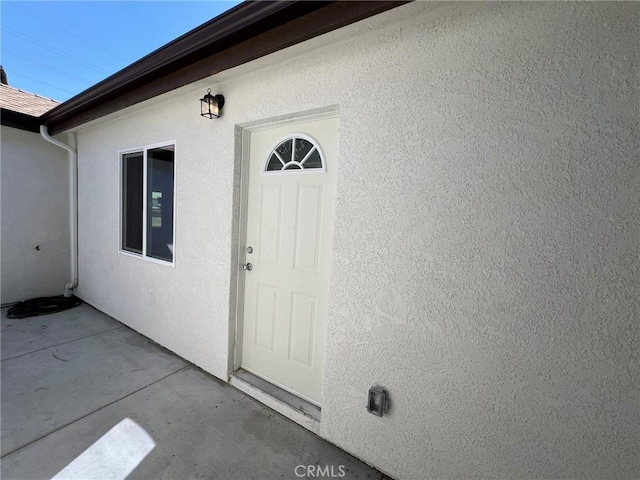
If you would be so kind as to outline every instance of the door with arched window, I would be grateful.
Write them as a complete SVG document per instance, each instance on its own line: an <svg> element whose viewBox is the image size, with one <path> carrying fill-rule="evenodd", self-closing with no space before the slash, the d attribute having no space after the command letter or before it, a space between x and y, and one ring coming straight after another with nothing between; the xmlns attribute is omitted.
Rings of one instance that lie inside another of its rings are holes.
<svg viewBox="0 0 640 480"><path fill-rule="evenodd" d="M329 274L336 174L338 118L333 117L255 130L250 133L246 236L241 255L244 260L244 289L241 367L315 404L321 404L329 279Z"/></svg>

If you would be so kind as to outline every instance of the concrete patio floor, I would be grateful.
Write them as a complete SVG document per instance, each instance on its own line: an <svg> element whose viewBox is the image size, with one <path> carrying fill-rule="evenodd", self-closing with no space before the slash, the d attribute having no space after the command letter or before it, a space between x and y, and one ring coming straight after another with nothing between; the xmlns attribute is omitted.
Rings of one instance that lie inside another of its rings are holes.
<svg viewBox="0 0 640 480"><path fill-rule="evenodd" d="M2 448L1 475L4 480L51 479L122 420L130 418L147 431L157 445L127 478L139 479L283 479L308 478L295 475L297 465L333 466L335 475L343 465L346 479L384 479L379 472L230 386L210 376L188 362L86 304L78 307L61 313L19 320L6 319L7 308L2 309L1 339L2 343Z"/></svg>

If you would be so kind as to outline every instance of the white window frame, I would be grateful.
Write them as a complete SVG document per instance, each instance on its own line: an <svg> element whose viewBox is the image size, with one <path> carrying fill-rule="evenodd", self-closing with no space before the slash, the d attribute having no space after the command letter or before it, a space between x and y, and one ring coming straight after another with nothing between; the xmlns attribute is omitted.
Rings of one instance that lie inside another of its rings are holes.
<svg viewBox="0 0 640 480"><path fill-rule="evenodd" d="M176 140L156 143L143 146L125 149L118 151L119 175L119 215L118 250L120 254L130 257L144 260L153 263L168 266L175 267L176 255L176 227L177 221L176 217L177 193L177 170L176 166L177 154L178 149ZM147 256L147 198L148 180L147 176L148 172L147 151L155 148L166 147L169 146L174 146L173 191L173 253L171 262L164 260ZM123 228L124 214L123 210L124 206L123 197L124 189L123 178L123 155L142 152L143 156L143 217L142 246L142 255L123 249Z"/></svg>
<svg viewBox="0 0 640 480"><path fill-rule="evenodd" d="M319 142L313 136L300 132L293 132L282 137L272 145L267 156L263 161L263 163L261 175L276 175L281 174L289 175L293 174L300 175L318 174L327 172L326 158ZM277 170L268 171L267 168L272 155L280 144L291 138L300 138L309 141L317 150L321 158L322 168L305 169Z"/></svg>

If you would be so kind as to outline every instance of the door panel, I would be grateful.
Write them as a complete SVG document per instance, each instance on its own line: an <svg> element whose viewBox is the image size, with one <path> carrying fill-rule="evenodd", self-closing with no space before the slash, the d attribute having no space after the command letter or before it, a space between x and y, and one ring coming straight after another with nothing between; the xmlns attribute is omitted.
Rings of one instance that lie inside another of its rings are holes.
<svg viewBox="0 0 640 480"><path fill-rule="evenodd" d="M250 371L316 404L321 403L329 271L335 190L338 118L331 118L297 123L250 132L246 246L253 247L253 252L245 255L245 263L251 261L253 268L245 273L243 334L241 366Z"/></svg>
<svg viewBox="0 0 640 480"><path fill-rule="evenodd" d="M255 344L265 348L270 351L274 351L277 312L278 298L278 290L274 287L262 284L257 284L256 312L256 318L255 322L256 326Z"/></svg>
<svg viewBox="0 0 640 480"><path fill-rule="evenodd" d="M299 362L306 366L313 367L313 346L315 343L315 335L314 322L316 310L316 298L296 292L292 292L291 327L291 333L289 341L289 359Z"/></svg>
<svg viewBox="0 0 640 480"><path fill-rule="evenodd" d="M259 252L261 262L277 265L279 264L280 240L281 238L280 229L282 213L281 203L282 193L282 186L274 185L262 185L262 197L260 205L261 211L259 236L257 241L261 246Z"/></svg>
<svg viewBox="0 0 640 480"><path fill-rule="evenodd" d="M313 184L309 185L301 185L298 194L297 224L294 260L294 269L318 272L318 256L322 233L321 228L322 200L323 186L320 184Z"/></svg>

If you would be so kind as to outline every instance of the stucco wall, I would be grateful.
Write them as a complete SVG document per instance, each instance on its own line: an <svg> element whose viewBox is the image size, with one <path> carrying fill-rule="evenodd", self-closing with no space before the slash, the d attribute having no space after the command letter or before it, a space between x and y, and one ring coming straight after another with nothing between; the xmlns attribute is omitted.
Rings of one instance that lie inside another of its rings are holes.
<svg viewBox="0 0 640 480"><path fill-rule="evenodd" d="M37 297L63 294L70 276L69 255L68 176L67 157L64 151L45 141L38 134L3 126L0 131L1 147L1 302L5 304Z"/></svg>
<svg viewBox="0 0 640 480"><path fill-rule="evenodd" d="M93 123L80 130L80 295L91 303L223 379L228 376L230 323L234 239L235 126L337 104L340 110L339 161L321 435L398 479L441 478L631 478L639 476L638 341L638 221L640 183L638 152L640 5L636 3L514 3L430 4L417 2L229 71ZM175 269L118 254L118 149L177 139L177 223ZM364 411L366 392L373 383L385 386L392 396L390 414L380 420ZM214 122L198 117L199 97L208 89L225 95L224 117Z"/></svg>

